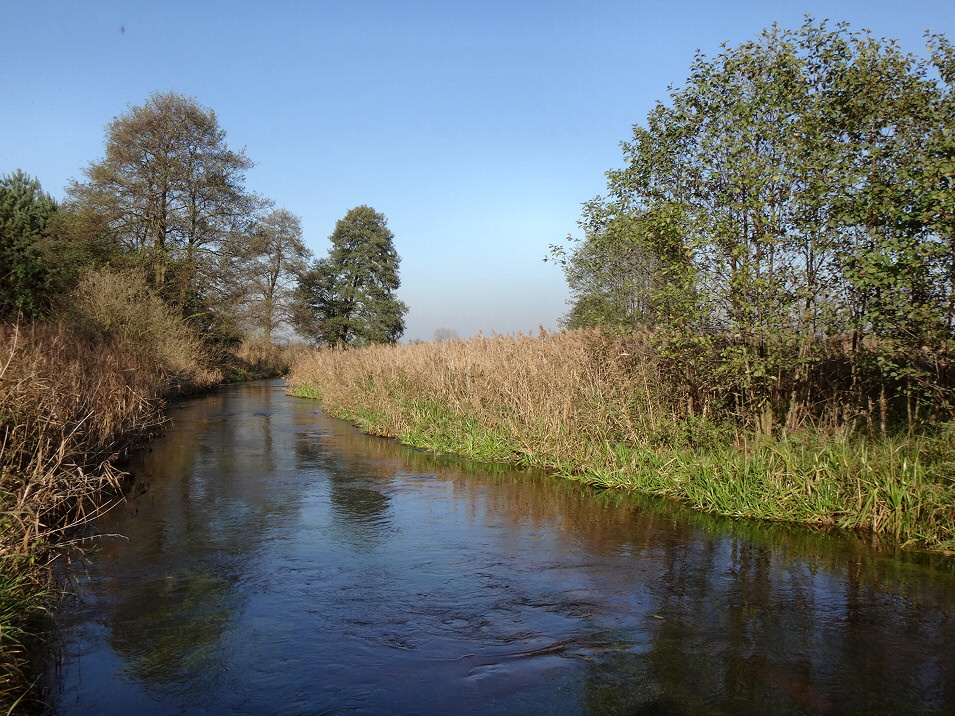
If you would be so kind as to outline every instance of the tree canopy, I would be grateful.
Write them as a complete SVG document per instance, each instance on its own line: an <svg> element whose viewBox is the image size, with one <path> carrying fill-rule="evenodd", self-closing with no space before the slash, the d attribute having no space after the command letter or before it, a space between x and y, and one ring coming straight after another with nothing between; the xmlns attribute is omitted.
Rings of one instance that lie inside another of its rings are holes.
<svg viewBox="0 0 955 716"><path fill-rule="evenodd" d="M117 241L129 252L137 254L150 271L155 286L168 298L190 310L214 287L215 251L232 236L244 232L253 219L257 208L256 199L244 191L245 171L253 165L243 152L230 150L214 112L175 92L153 93L142 106L135 106L106 126L105 158L89 165L85 172L87 182L74 182L67 190L72 201L104 218Z"/></svg>
<svg viewBox="0 0 955 716"><path fill-rule="evenodd" d="M46 193L42 191L39 181L18 170L13 173L0 177L0 312L7 313L13 311L35 312L40 306L46 289L47 277L39 245L41 236L49 220L57 208L56 202Z"/></svg>
<svg viewBox="0 0 955 716"><path fill-rule="evenodd" d="M394 236L388 228L386 216L363 204L350 210L338 221L330 238L331 244L327 257L317 260L302 278L299 286L297 327L301 333L318 341L333 345L339 342L356 345L396 342L404 332L404 317L408 308L394 295L400 284L398 273L400 259L394 246Z"/></svg>
<svg viewBox="0 0 955 716"><path fill-rule="evenodd" d="M238 299L238 309L242 322L257 332L267 343L271 343L274 332L284 326L291 326L294 315L294 292L300 276L305 272L311 253L303 241L300 218L285 208L271 211L263 216L245 239L237 243L228 259L234 264L232 273Z"/></svg>
<svg viewBox="0 0 955 716"><path fill-rule="evenodd" d="M734 388L737 399L761 404L784 401L787 389L778 378L785 373L809 374L815 341L840 337L851 341L853 374L905 392L933 381L917 365L920 351L953 338L955 318L955 245L952 232L955 52L943 35L927 36L928 59L903 52L894 42L809 19L796 31L769 28L752 41L724 50L712 60L697 54L684 87L671 89L668 103L659 103L623 146L624 168L608 171L608 194L587 204L582 222L585 238L565 255L557 248L576 300L568 321L655 326L675 358L718 352L724 374L744 376Z"/></svg>

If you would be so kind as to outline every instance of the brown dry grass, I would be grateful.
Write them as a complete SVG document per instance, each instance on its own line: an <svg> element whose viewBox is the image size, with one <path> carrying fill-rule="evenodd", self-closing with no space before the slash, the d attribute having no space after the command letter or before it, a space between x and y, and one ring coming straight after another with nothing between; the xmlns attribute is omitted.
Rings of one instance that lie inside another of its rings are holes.
<svg viewBox="0 0 955 716"><path fill-rule="evenodd" d="M245 339L235 351L234 356L237 360L233 368L235 379L243 379L280 376L288 372L293 361L309 352L309 348L304 343L298 342L293 342L281 344L271 344L259 339Z"/></svg>
<svg viewBox="0 0 955 716"><path fill-rule="evenodd" d="M29 552L36 541L47 539L63 528L59 518L74 508L83 510L84 498L115 484L114 462L124 436L137 435L157 427L159 420L160 395L166 390L165 374L140 354L113 344L86 340L61 324L19 326L0 326L3 363L0 370L0 494L4 500L0 536L0 555Z"/></svg>
<svg viewBox="0 0 955 716"><path fill-rule="evenodd" d="M640 337L626 340L608 337L594 328L553 333L542 331L537 335L496 336L431 343L375 346L358 350L339 351L327 348L309 353L294 362L288 378L292 391L313 390L328 410L361 422L362 411L376 418L362 425L378 434L396 437L415 430L422 414L440 407L477 423L483 430L507 441L515 458L534 455L548 466L563 469L583 468L603 454L603 446L620 441L645 442L655 435L649 424L663 417L654 407L653 387L659 384L657 370ZM650 406L648 411L632 411L634 404Z"/></svg>
<svg viewBox="0 0 955 716"><path fill-rule="evenodd" d="M93 341L59 323L21 326L0 324L0 567L3 579L0 588L0 704L22 696L27 682L23 674L31 641L36 639L35 624L50 601L45 568L49 545L61 539L68 529L95 512L96 499L103 491L117 488L119 474L113 463L132 437L156 429L160 421L160 396L167 386L165 374L138 352L109 342Z"/></svg>
<svg viewBox="0 0 955 716"><path fill-rule="evenodd" d="M94 514L104 495L121 487L117 460L135 441L160 428L164 395L215 384L221 377L198 336L135 276L101 273L87 275L71 297L70 307L63 319L24 325L0 324L0 705L14 703L29 692L29 656L42 628L37 622L55 599L46 566L52 548Z"/></svg>

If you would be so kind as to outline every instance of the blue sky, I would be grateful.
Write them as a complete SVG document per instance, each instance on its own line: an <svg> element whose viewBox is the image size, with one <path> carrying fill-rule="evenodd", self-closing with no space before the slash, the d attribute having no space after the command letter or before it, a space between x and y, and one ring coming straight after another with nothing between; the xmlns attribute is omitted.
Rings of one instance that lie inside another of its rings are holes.
<svg viewBox="0 0 955 716"><path fill-rule="evenodd" d="M697 48L712 57L722 43L741 44L772 23L795 29L807 13L898 40L905 51L923 52L926 28L955 38L954 0L871 0L867 2L634 2L442 1L188 2L0 1L0 174L23 168L59 199L67 182L103 153L104 125L155 91L175 90L214 110L232 148L244 148L256 165L247 175L247 186L300 216L309 247L324 256L335 222L354 206L366 203L387 216L402 260L400 297L410 306L405 337L430 339L437 327L453 328L462 336L555 328L569 296L560 270L542 260L550 246L576 231L582 203L604 191L606 171L621 165L620 143L672 85L682 85Z"/></svg>

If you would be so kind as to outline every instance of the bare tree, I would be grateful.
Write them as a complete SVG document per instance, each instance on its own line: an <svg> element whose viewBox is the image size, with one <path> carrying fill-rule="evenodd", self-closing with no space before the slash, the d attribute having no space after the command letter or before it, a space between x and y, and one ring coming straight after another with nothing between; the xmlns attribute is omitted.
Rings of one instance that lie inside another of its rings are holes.
<svg viewBox="0 0 955 716"><path fill-rule="evenodd" d="M243 240L237 242L235 248L235 261L232 273L238 289L238 312L241 320L271 344L273 332L281 327L291 325L294 291L311 258L311 253L303 242L300 218L285 208L268 212L257 224L254 231Z"/></svg>

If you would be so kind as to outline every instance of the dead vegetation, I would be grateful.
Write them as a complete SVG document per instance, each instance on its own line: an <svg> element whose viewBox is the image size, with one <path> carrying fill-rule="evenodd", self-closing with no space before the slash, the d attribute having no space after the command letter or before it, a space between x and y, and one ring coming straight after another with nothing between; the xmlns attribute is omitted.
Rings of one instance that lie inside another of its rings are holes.
<svg viewBox="0 0 955 716"><path fill-rule="evenodd" d="M169 394L209 386L222 379L198 336L139 282L104 274L90 274L70 297L68 317L41 322L0 324L0 703L12 704L27 693L26 660L42 629L42 616L56 600L46 567L54 546L63 542L72 530L94 515L104 496L119 488L122 475L117 463L134 443L161 429L163 401Z"/></svg>

